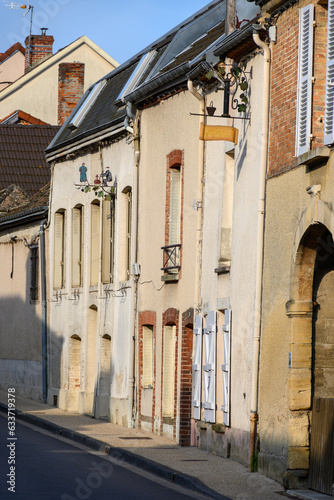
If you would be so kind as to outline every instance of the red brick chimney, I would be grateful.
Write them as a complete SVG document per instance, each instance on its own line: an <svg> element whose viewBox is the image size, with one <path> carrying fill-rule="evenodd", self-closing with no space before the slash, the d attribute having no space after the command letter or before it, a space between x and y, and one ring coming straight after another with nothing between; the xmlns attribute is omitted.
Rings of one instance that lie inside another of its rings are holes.
<svg viewBox="0 0 334 500"><path fill-rule="evenodd" d="M74 62L76 63L63 63L59 64L58 77L58 125L63 125L79 101L83 94L84 90L84 75L85 63Z"/></svg>
<svg viewBox="0 0 334 500"><path fill-rule="evenodd" d="M46 35L46 29L43 27L41 35L35 35L27 36L25 40L25 72L27 73L38 62L40 62L44 59L52 55L52 48L55 37Z"/></svg>

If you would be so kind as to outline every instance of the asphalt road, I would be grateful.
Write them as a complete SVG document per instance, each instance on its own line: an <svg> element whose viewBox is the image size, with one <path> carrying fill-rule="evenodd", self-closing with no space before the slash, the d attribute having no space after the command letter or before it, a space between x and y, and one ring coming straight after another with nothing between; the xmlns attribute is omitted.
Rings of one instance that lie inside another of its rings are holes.
<svg viewBox="0 0 334 500"><path fill-rule="evenodd" d="M10 431L14 428L11 421L8 428L8 420L1 415L0 420L0 499L31 500L158 500L186 500L192 498L199 498L191 492L182 493L161 480L152 480L139 470L121 466L92 453L44 433L39 432L30 426L15 422L15 434L9 435Z"/></svg>

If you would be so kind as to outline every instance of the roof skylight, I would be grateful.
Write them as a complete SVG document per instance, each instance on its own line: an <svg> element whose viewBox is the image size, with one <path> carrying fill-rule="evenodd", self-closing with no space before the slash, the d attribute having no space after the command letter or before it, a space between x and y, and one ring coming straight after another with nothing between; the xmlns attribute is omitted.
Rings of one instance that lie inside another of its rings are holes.
<svg viewBox="0 0 334 500"><path fill-rule="evenodd" d="M94 85L81 105L77 111L72 118L68 126L71 129L75 129L79 127L83 120L101 92L107 83L106 79L105 79L98 82Z"/></svg>

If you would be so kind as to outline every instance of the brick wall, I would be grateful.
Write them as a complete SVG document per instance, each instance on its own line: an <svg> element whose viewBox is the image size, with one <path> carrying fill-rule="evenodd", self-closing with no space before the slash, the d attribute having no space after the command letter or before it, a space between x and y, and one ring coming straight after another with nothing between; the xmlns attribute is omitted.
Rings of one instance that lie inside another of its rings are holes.
<svg viewBox="0 0 334 500"><path fill-rule="evenodd" d="M58 75L58 125L63 125L79 101L83 94L84 90L84 71L85 67L84 63L63 63L59 64Z"/></svg>
<svg viewBox="0 0 334 500"><path fill-rule="evenodd" d="M269 146L269 167L268 176L271 177L280 174L297 166L297 159L295 155L296 119L298 67L299 9L310 3L309 1L303 1L291 7L280 15L277 20L277 42L274 46L272 56L271 87L271 106ZM327 11L323 6L316 4L315 9L314 50L313 74L315 78L315 83L313 87L313 108L311 132L314 137L311 143L312 149L323 144L323 129L326 59Z"/></svg>
<svg viewBox="0 0 334 500"><path fill-rule="evenodd" d="M44 35L31 35L30 40L30 52L29 49L29 35L25 40L25 73L33 66L37 63L48 57L52 55L52 49L54 40L54 36Z"/></svg>
<svg viewBox="0 0 334 500"><path fill-rule="evenodd" d="M144 311L139 313L138 343L138 366L139 375L138 388L138 410L139 416L138 427L141 428L142 412L142 394L143 386L142 388L143 365L143 326L153 326L153 387L152 410L152 433L154 430L154 420L156 401L156 357L155 353L156 339L156 313L152 311Z"/></svg>
<svg viewBox="0 0 334 500"><path fill-rule="evenodd" d="M191 430L191 413L192 409L191 405L192 397L192 362L193 340L193 332L194 310L191 308L182 314L182 334L181 357L181 376L180 399L180 438L179 443L183 446L190 446Z"/></svg>

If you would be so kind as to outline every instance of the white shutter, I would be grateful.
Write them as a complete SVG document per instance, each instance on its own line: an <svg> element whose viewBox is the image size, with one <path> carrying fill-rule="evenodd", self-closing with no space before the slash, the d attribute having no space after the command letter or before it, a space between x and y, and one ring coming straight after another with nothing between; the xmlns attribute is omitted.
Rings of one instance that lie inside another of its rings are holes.
<svg viewBox="0 0 334 500"><path fill-rule="evenodd" d="M324 132L324 145L331 145L334 141L334 0L328 0L328 18L327 41L327 51L326 74L326 83L325 87L326 91L325 98L325 109Z"/></svg>
<svg viewBox="0 0 334 500"><path fill-rule="evenodd" d="M82 213L81 208L74 208L72 211L72 287L81 286L81 268L82 264L81 260L82 256Z"/></svg>
<svg viewBox="0 0 334 500"><path fill-rule="evenodd" d="M204 377L204 396L205 400L202 405L204 409L204 421L215 423L216 403L216 379L215 381L216 373L216 311L210 311L206 319L206 326L204 330L205 358L205 363L203 367Z"/></svg>
<svg viewBox="0 0 334 500"><path fill-rule="evenodd" d="M64 282L64 212L58 212L54 214L54 281L53 285L55 289L62 289Z"/></svg>
<svg viewBox="0 0 334 500"><path fill-rule="evenodd" d="M99 258L100 236L100 206L92 203L91 208L91 269L90 282L91 286L98 285L99 263Z"/></svg>
<svg viewBox="0 0 334 500"><path fill-rule="evenodd" d="M152 387L153 383L153 326L143 326L143 367L142 386L145 388Z"/></svg>
<svg viewBox="0 0 334 500"><path fill-rule="evenodd" d="M223 411L223 424L229 427L230 423L230 359L231 337L232 311L228 309L225 312L225 322L222 328L223 332L224 346L224 364L222 365L223 379L223 391L224 389L223 400L224 402L220 409Z"/></svg>
<svg viewBox="0 0 334 500"><path fill-rule="evenodd" d="M175 365L175 350L174 346L175 330L175 326L165 326L164 329L163 352L163 381L162 406L163 416L174 417L174 387Z"/></svg>
<svg viewBox="0 0 334 500"><path fill-rule="evenodd" d="M180 226L181 204L181 175L180 168L171 168L170 189L170 216L169 239L169 245L180 244Z"/></svg>
<svg viewBox="0 0 334 500"><path fill-rule="evenodd" d="M197 315L195 317L194 339L195 351L194 358L194 362L192 367L193 371L193 398L192 402L193 410L193 415L194 419L199 420L201 419L201 392L202 362L202 317Z"/></svg>
<svg viewBox="0 0 334 500"><path fill-rule="evenodd" d="M112 230L111 232L112 224L112 214L111 203L108 201L103 201L102 204L102 283L110 283L112 278L111 273L111 264L112 254L111 250L112 240Z"/></svg>
<svg viewBox="0 0 334 500"><path fill-rule="evenodd" d="M313 53L313 35L314 5L312 4L300 9L299 28L298 83L296 130L296 156L299 156L310 150L311 121L312 101L312 85Z"/></svg>

